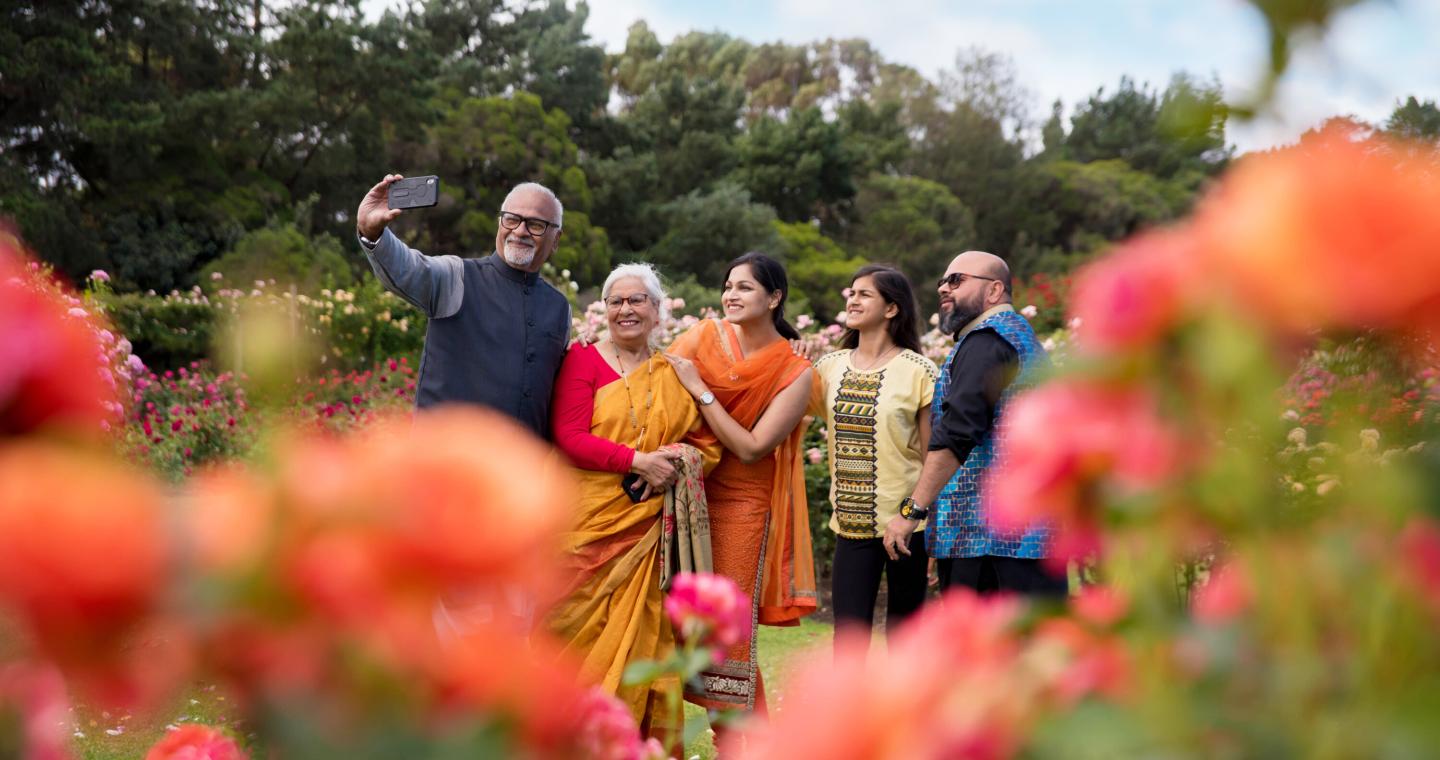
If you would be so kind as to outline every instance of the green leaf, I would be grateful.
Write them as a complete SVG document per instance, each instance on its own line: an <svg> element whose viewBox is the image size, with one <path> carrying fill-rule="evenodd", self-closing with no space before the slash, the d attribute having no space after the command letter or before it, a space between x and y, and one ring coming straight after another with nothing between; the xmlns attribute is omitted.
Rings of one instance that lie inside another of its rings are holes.
<svg viewBox="0 0 1440 760"><path fill-rule="evenodd" d="M711 649L699 649L694 651L686 652L681 655L682 679L689 680L713 664Z"/></svg>
<svg viewBox="0 0 1440 760"><path fill-rule="evenodd" d="M627 685L649 684L668 672L673 672L669 664L655 661L642 660L631 663L626 669L622 677L622 684Z"/></svg>

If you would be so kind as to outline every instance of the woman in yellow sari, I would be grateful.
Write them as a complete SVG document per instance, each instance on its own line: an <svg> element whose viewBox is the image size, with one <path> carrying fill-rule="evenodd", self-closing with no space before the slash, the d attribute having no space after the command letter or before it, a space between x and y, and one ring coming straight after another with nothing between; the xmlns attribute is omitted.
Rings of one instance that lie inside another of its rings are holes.
<svg viewBox="0 0 1440 760"><path fill-rule="evenodd" d="M752 598L752 624L793 625L816 608L815 577L801 459L802 419L813 392L815 374L808 361L795 355L787 339L799 335L783 318L788 285L784 267L763 253L749 252L729 264L721 300L725 318L703 321L672 343L666 356L699 406L708 426L726 447L720 463L705 480L715 572L730 577ZM701 674L703 692L687 693L686 699L708 707L730 707L765 712L763 682L758 666L753 635L728 651L723 662Z"/></svg>
<svg viewBox="0 0 1440 760"><path fill-rule="evenodd" d="M709 470L719 459L719 444L705 431L696 406L671 367L652 347L653 336L664 317L664 296L653 268L643 264L628 264L613 270L602 288L610 334L593 345L573 347L565 358L556 381L552 411L553 441L578 469L580 499L573 529L564 536L565 577L572 579L563 598L548 614L548 627L581 662L582 674L628 704L645 734L674 742L682 719L667 706L678 705L679 682L672 676L645 686L623 686L620 679L631 661L664 659L673 651L676 637L663 610L661 575L664 492L680 474L672 444L688 443L700 451L689 459ZM624 483L635 484L627 495Z"/></svg>

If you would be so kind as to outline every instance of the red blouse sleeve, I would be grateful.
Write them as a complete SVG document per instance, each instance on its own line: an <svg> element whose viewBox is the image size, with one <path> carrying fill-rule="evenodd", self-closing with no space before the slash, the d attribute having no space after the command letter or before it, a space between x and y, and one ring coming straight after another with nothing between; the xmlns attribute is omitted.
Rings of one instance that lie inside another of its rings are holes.
<svg viewBox="0 0 1440 760"><path fill-rule="evenodd" d="M625 473L630 470L635 453L633 448L590 434L596 389L602 385L604 375L615 375L593 346L576 346L567 353L556 379L552 398L551 419L552 437L556 446L580 469Z"/></svg>

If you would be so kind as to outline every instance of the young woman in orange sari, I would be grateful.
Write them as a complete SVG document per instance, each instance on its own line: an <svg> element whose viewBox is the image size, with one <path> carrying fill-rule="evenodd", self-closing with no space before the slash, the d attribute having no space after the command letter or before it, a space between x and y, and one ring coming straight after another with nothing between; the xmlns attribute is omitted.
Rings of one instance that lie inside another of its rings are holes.
<svg viewBox="0 0 1440 760"><path fill-rule="evenodd" d="M681 716L670 711L679 706L680 683L672 676L641 687L620 684L626 666L635 660L662 660L674 650L675 635L662 607L661 574L664 491L679 475L669 444L686 443L698 448L703 470L715 466L721 447L704 428L697 407L671 367L652 347L654 332L663 320L664 298L658 278L648 265L628 264L614 270L602 289L610 334L593 345L573 347L565 358L556 382L551 424L555 443L577 468L580 496L574 524L563 540L569 589L547 617L548 628L581 663L582 675L616 695L628 705L645 733L671 744L680 738ZM634 500L621 486L629 472L643 480Z"/></svg>
<svg viewBox="0 0 1440 760"><path fill-rule="evenodd" d="M783 318L788 286L783 266L763 253L749 252L729 264L722 294L723 318L703 321L673 342L666 354L709 427L726 447L719 464L705 480L715 571L733 579L752 599L752 623L793 625L816 608L815 578L801 460L802 419L812 394L815 373L807 360L795 355L788 340L799 335ZM764 713L765 703L752 626L752 637L727 651L724 661L701 674L702 692L686 692L686 699L708 707L742 708Z"/></svg>

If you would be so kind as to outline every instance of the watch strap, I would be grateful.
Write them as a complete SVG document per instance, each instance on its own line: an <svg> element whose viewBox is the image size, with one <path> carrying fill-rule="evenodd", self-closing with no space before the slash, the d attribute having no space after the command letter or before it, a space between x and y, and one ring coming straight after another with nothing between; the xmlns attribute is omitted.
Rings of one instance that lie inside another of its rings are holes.
<svg viewBox="0 0 1440 760"><path fill-rule="evenodd" d="M923 520L927 518L929 514L929 510L919 506L911 497L906 497L900 502L899 512L900 516L906 519L915 520Z"/></svg>

